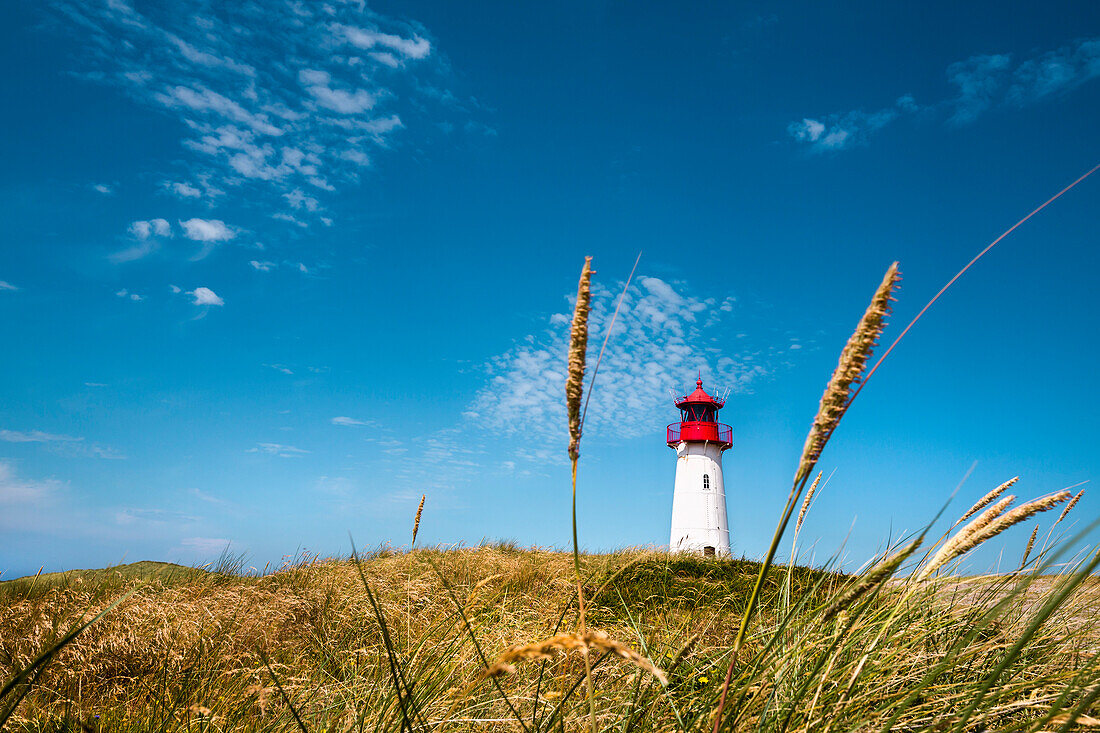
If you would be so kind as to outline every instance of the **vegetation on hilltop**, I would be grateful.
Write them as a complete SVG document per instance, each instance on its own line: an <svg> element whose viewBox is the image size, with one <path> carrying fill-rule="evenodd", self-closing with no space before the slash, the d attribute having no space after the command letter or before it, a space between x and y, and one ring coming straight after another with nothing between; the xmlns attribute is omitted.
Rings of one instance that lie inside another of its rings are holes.
<svg viewBox="0 0 1100 733"><path fill-rule="evenodd" d="M344 559L302 561L260 578L196 574L187 580L132 580L104 591L86 582L23 597L9 594L0 612L0 676L10 677L71 628L128 591L134 594L65 647L37 679L8 725L17 730L295 730L297 714L308 730L400 730L424 726L466 730L521 729L495 686L484 677L484 665L440 576L448 580L483 652L492 658L511 646L550 636L574 622L576 609L570 553L515 551L488 546L463 550L380 553L356 562ZM953 718L1000 665L1007 662L977 719L989 730L1038 721L1064 692L1068 701L1084 701L1095 681L1097 587L1088 584L1047 621L1013 660L1008 655L1042 602L1067 579L1035 579L1029 574L914 586L898 581L824 621L821 609L858 579L796 567L787 607L785 568L771 573L742 656L747 660L731 687L732 730L821 730L828 720L838 729L876 729L901 711L896 730L913 730ZM709 730L731 648L759 564L638 552L583 556L591 623L612 638L625 641L664 671L668 686L616 656L594 655L592 667L600 728ZM497 681L530 730L561 730L585 719L584 666L576 653L524 665ZM400 699L391 680L391 658L408 684ZM373 613L364 577L382 614ZM380 634L384 619L390 644ZM910 691L917 697L899 707Z"/></svg>
<svg viewBox="0 0 1100 733"><path fill-rule="evenodd" d="M186 582L209 572L206 568L198 568L157 561L140 561L101 569L75 569L61 572L39 573L35 575L0 581L0 603L28 598L47 593L52 589L74 586L85 586L103 596L130 586L134 580L168 583ZM221 567L221 573L232 571L231 567Z"/></svg>

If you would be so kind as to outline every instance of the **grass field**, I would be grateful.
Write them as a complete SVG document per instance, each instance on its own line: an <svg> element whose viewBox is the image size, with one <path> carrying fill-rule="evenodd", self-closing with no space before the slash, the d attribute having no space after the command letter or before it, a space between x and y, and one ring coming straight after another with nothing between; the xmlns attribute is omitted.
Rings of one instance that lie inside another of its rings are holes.
<svg viewBox="0 0 1100 733"><path fill-rule="evenodd" d="M581 655L571 651L515 664L515 673L488 680L474 640L490 661L510 646L550 637L576 623L571 554L487 546L462 550L380 553L361 559L305 560L260 578L209 572L170 572L123 579L108 571L75 575L42 591L22 584L6 590L0 617L0 674L9 678L72 627L131 590L125 601L59 652L30 689L7 725L14 730L299 730L314 730L491 729L523 730L512 709L530 730L562 730L588 724ZM964 730L1059 730L1061 723L1033 727L1065 695L1057 710L1096 695L1095 586L1085 582L1012 657L1010 652L1064 580L1025 574L917 585L903 579L884 585L824 621L823 609L860 579L796 567L788 591L785 567L771 573L730 690L733 730L871 730L951 730L981 685L1001 670ZM758 564L639 552L583 557L589 624L635 650L667 674L668 684L616 654L592 650L597 725L602 729L710 730L735 636Z"/></svg>

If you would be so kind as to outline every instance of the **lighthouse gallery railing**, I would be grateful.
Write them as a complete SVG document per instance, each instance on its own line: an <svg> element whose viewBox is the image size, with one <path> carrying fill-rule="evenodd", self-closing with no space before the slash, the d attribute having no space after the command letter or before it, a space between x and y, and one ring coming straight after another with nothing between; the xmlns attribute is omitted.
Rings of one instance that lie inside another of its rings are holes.
<svg viewBox="0 0 1100 733"><path fill-rule="evenodd" d="M674 446L685 440L696 441L706 441L724 444L728 447L732 447L733 441L732 427L728 425L714 422L690 421L684 421L671 424L667 426L667 445Z"/></svg>

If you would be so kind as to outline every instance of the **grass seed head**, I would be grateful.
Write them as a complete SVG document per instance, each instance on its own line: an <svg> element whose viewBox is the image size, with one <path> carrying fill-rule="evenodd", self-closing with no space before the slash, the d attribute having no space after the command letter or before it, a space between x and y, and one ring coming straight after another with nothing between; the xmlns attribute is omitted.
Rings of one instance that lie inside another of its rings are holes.
<svg viewBox="0 0 1100 733"><path fill-rule="evenodd" d="M1008 495L987 509L960 530L946 542L940 548L925 565L917 577L918 581L926 579L942 566L976 546L982 540L976 539L980 534L985 529L1007 509L1015 499L1015 495Z"/></svg>
<svg viewBox="0 0 1100 733"><path fill-rule="evenodd" d="M1023 568L1026 564L1032 549L1033 549L1039 527L1036 525L1033 529L1022 556L1020 568Z"/></svg>
<svg viewBox="0 0 1100 733"><path fill-rule="evenodd" d="M412 536L411 546L415 546L415 544L422 513L426 498L426 494L421 498L414 520L414 524Z"/></svg>
<svg viewBox="0 0 1100 733"><path fill-rule="evenodd" d="M1056 525L1062 521L1076 505L1084 494L1084 489L1082 489L1073 496L1072 500L1068 503L1060 514L1054 525Z"/></svg>
<svg viewBox="0 0 1100 733"><path fill-rule="evenodd" d="M958 520L957 524L966 520L987 506L1018 481L1019 476L1016 476L1003 483L985 495L977 502Z"/></svg>
<svg viewBox="0 0 1100 733"><path fill-rule="evenodd" d="M850 403L853 386L860 382L870 356L885 326L893 295L900 280L898 263L894 262L888 269L858 325L842 351L838 364L822 396L818 411L806 440L795 479L797 483L808 475Z"/></svg>
<svg viewBox="0 0 1100 733"><path fill-rule="evenodd" d="M801 506L796 523L795 532L799 531L803 523L804 519L822 476L823 472L819 472L811 484Z"/></svg>
<svg viewBox="0 0 1100 733"><path fill-rule="evenodd" d="M568 372L565 389L570 440L568 450L570 458L575 461L579 456L579 444L581 436L581 410L586 353L588 337L588 321L590 306L591 257L586 257L580 277L571 328L571 336L568 357Z"/></svg>
<svg viewBox="0 0 1100 733"><path fill-rule="evenodd" d="M919 536L900 550L882 560L867 571L854 583L825 608L822 614L822 620L828 621L871 591L878 587L893 575L905 560L909 558L918 548L922 542Z"/></svg>
<svg viewBox="0 0 1100 733"><path fill-rule="evenodd" d="M602 632L590 629L583 634L572 632L562 633L534 643L514 646L504 651L485 672L485 676L497 676L515 672L515 664L524 661L541 660L553 658L558 653L576 651L587 654L591 651L609 652L627 661L651 674L665 686L668 681L664 672L625 644L612 639Z"/></svg>
<svg viewBox="0 0 1100 733"><path fill-rule="evenodd" d="M1063 490L1046 496L1035 499L1016 508L999 517L979 533L978 542L983 542L1017 524L1022 522L1039 513L1047 511L1070 499L1071 495L1069 491Z"/></svg>

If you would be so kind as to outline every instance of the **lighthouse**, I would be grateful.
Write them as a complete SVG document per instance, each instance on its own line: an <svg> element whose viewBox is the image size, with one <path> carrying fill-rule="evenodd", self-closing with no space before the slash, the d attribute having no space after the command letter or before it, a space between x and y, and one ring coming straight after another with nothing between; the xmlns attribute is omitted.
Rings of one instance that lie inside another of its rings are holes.
<svg viewBox="0 0 1100 733"><path fill-rule="evenodd" d="M692 393L674 401L681 414L680 421L667 426L667 445L676 450L677 458L671 523L670 552L691 552L707 556L729 556L730 548L722 465L722 452L732 447L732 427L717 422L718 410L724 406L724 400L710 395L703 389L701 377Z"/></svg>

